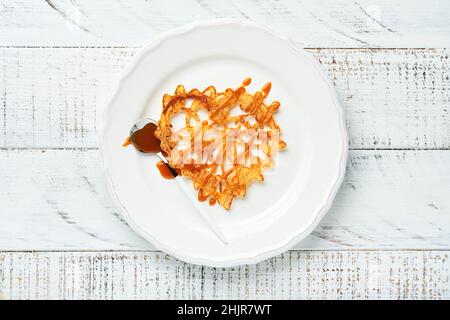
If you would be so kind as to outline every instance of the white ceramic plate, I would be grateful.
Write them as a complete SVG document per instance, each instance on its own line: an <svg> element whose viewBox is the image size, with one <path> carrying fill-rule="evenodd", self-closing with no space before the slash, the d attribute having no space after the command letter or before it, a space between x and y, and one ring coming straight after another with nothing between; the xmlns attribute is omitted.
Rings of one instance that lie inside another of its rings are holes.
<svg viewBox="0 0 450 320"><path fill-rule="evenodd" d="M319 65L304 52L295 48L289 41L263 28L245 23L218 21L208 21L189 25L164 34L141 50L122 79L101 120L101 146L107 179L112 194L128 223L142 236L158 248L188 262L213 266L228 266L257 262L287 250L311 232L329 208L344 176L347 153L347 139L342 110L336 98L333 88L321 71ZM220 91L228 87L237 87L246 76L254 79L247 91L254 92L266 82L272 82L272 89L267 101L278 100L282 104L275 117L282 128L282 137L287 143L287 149L280 153L276 168L265 172L265 182L251 184L245 199L236 199L231 210L227 212L219 206L210 207L206 204L213 220L231 242L228 246L220 242L199 217L193 206L173 181L161 178L155 166L158 158L140 154L132 147L125 148L121 146L133 124L139 119L147 116L159 118L163 93L172 93L179 83L188 88L204 88L212 84Z"/></svg>

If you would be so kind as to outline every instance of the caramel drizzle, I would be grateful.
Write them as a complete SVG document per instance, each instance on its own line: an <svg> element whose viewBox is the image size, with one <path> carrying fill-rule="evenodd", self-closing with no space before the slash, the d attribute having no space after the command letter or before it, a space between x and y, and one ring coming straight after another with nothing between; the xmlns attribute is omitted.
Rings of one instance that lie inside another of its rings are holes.
<svg viewBox="0 0 450 320"><path fill-rule="evenodd" d="M126 147L132 144L132 141L130 136L126 138L122 145L122 147Z"/></svg>

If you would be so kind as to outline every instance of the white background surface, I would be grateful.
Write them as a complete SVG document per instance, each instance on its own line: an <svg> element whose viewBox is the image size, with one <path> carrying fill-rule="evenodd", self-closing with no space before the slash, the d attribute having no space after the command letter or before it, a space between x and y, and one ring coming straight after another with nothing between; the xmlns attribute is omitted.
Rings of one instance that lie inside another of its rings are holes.
<svg viewBox="0 0 450 320"><path fill-rule="evenodd" d="M448 21L450 5L447 1L312 1L143 1L34 1L0 0L0 251L0 298L450 298L450 196L450 69L449 64L450 28ZM203 268L182 263L153 249L125 225L108 195L101 169L96 131L97 109L105 103L121 72L138 48L160 32L195 20L219 17L249 19L286 34L321 62L336 88L345 110L350 146L347 174L333 207L313 234L290 252L257 265L226 269Z"/></svg>

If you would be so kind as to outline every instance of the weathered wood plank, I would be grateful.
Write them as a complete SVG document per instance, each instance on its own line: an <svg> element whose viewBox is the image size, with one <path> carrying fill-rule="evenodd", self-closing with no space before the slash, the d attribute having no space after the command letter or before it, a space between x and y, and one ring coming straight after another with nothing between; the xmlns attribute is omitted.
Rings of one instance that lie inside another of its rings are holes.
<svg viewBox="0 0 450 320"><path fill-rule="evenodd" d="M0 250L98 250L109 249L120 250L153 248L139 237L123 222L106 189L99 152L94 150L1 150L0 155L0 204ZM312 235L296 246L300 249L403 249L407 248L422 249L450 249L450 199L448 195L450 184L450 151L364 151L352 150L350 154L346 177L332 208Z"/></svg>
<svg viewBox="0 0 450 320"><path fill-rule="evenodd" d="M337 88L339 96L345 108L351 148L376 148L399 149L418 148L431 149L450 148L450 66L447 49L420 50L312 49L308 51L319 60ZM122 70L138 49L130 48L64 48L14 49L0 48L0 146L7 148L39 148L98 147L96 120L100 108L107 102Z"/></svg>
<svg viewBox="0 0 450 320"><path fill-rule="evenodd" d="M135 0L129 1L49 0L41 1L10 0L0 6L0 45L27 46L33 45L66 46L82 45L107 46L115 45L124 46L140 46L159 33L190 22L203 19L228 18L251 20L285 34L297 42L310 47L445 47L450 45L450 27L448 23L448 15L450 4L444 0L437 0L425 3L421 1L395 2L387 0L374 2L369 0L351 1L316 1L294 0L275 1L227 0L212 1L194 0L171 2L162 0L152 1Z"/></svg>
<svg viewBox="0 0 450 320"><path fill-rule="evenodd" d="M449 63L447 49L429 49L363 50L354 48L373 47L446 47L450 46L449 3L441 0L425 4L417 0L403 4L385 0L374 3L370 0L329 2L224 0L211 2L197 0L179 1L176 5L163 1L129 1L103 2L58 0L36 1L11 0L0 4L0 147L0 249L85 250L151 250L151 246L132 232L122 221L105 188L98 151L95 125L99 107L105 103L122 70L135 53L139 47L161 32L195 20L225 17L253 20L289 36L295 43L311 48L309 52L319 59L336 86L346 110L351 149L446 149L441 151L351 151L346 178L332 210L311 236L296 247L300 249L450 249L450 201L448 195L450 183ZM205 268L182 263L164 253L147 251L95 252L0 252L0 299L59 298L69 299L208 298L331 298L450 299L448 251L292 251L256 265L225 269ZM340 47L353 49L312 49Z"/></svg>
<svg viewBox="0 0 450 320"><path fill-rule="evenodd" d="M303 299L450 299L450 272L449 251L375 251L298 252L292 251L252 266L243 266L232 268L210 268L183 263L163 253L155 252L9 252L0 253L0 293L3 299Z"/></svg>

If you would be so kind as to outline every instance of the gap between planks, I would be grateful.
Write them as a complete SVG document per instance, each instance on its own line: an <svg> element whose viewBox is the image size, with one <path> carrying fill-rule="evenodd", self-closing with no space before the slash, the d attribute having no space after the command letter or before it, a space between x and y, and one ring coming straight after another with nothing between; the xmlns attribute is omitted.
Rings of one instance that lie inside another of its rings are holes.
<svg viewBox="0 0 450 320"><path fill-rule="evenodd" d="M33 151L76 151L95 151L101 149L98 147L0 147L0 151L24 151L28 150ZM395 147L397 148L361 148L349 147L349 150L356 151L449 151L450 147L446 148L437 148L433 147L427 148L422 147L420 148L409 147L401 148Z"/></svg>
<svg viewBox="0 0 450 320"><path fill-rule="evenodd" d="M5 253L15 254L38 253L68 253L66 254L75 253L112 253L110 254L119 253L133 254L156 253L162 253L166 254L164 251L156 249L84 249L0 249L0 254ZM420 253L421 252L449 252L449 248L412 248L369 248L317 248L318 249L311 248L295 248L287 250L284 253L295 252L302 252L306 253L311 252L334 252L357 253L371 252L376 253L395 252L399 253L414 252ZM273 258L268 258L262 261L268 260Z"/></svg>
<svg viewBox="0 0 450 320"><path fill-rule="evenodd" d="M337 50L360 51L365 51L402 50L410 50L431 51L435 51L441 49L446 49L450 48L450 47L437 48L419 47L359 47L310 47L306 46L302 47L295 43L294 44L295 46L307 50ZM0 45L0 49L140 49L146 46L144 45L140 46L126 46L128 45L120 46L121 45L115 46L63 46L41 45L32 46L24 45ZM149 42L153 41L150 38Z"/></svg>

